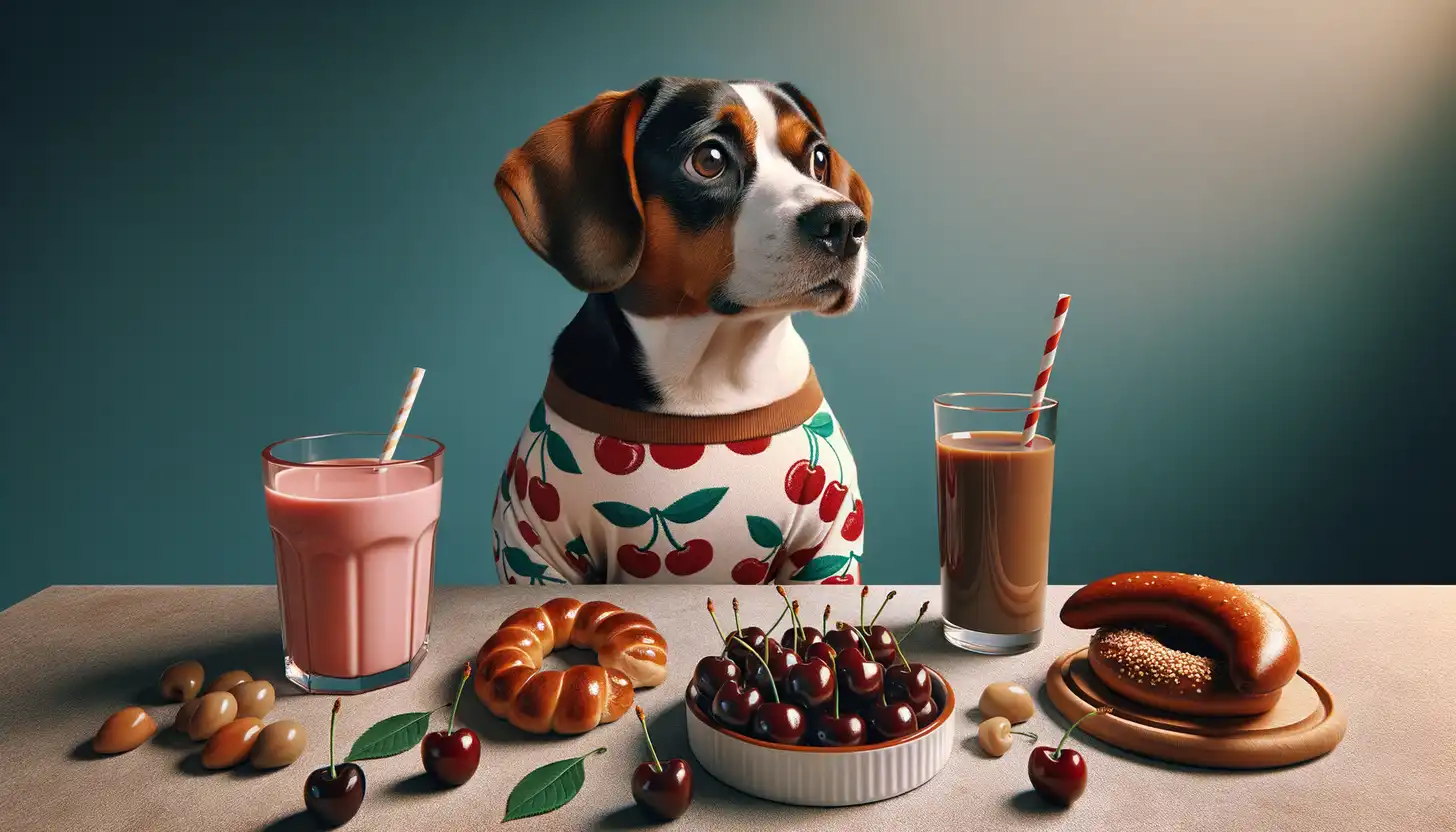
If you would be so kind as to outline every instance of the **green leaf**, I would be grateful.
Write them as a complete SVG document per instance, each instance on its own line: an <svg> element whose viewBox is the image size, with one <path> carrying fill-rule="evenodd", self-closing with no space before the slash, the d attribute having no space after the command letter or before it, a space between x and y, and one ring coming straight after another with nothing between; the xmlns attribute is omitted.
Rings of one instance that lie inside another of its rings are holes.
<svg viewBox="0 0 1456 832"><path fill-rule="evenodd" d="M429 719L433 712L411 712L388 717L376 723L364 732L354 743L344 762L350 762L391 757L404 752L416 746L427 732Z"/></svg>
<svg viewBox="0 0 1456 832"><path fill-rule="evenodd" d="M584 760L588 757L606 752L606 748L598 748L579 757L548 763L527 774L513 789L508 798L503 822L539 815L556 810L574 798L585 782Z"/></svg>
<svg viewBox="0 0 1456 832"><path fill-rule="evenodd" d="M557 432L548 430L546 434L546 449L551 461L555 467L566 473L575 474L580 474L581 470L572 452L564 439Z"/></svg>
<svg viewBox="0 0 1456 832"><path fill-rule="evenodd" d="M821 437L826 438L830 437L834 430L834 425L832 417L827 412L820 412L809 421L806 426L809 430Z"/></svg>
<svg viewBox="0 0 1456 832"><path fill-rule="evenodd" d="M750 534L755 543L764 548L776 548L783 543L783 535L779 528L769 519L759 516L747 516L747 523Z"/></svg>
<svg viewBox="0 0 1456 832"><path fill-rule="evenodd" d="M538 401L531 415L529 422L529 430L533 433L539 433L546 429L547 425L546 426L544 399Z"/></svg>
<svg viewBox="0 0 1456 832"><path fill-rule="evenodd" d="M519 548L507 546L504 550L506 560L512 571L524 576L536 576L543 575L547 569L544 565L533 562L525 551Z"/></svg>
<svg viewBox="0 0 1456 832"><path fill-rule="evenodd" d="M582 536L578 535L577 537L567 543L564 548L565 552L578 555L585 557L590 554Z"/></svg>
<svg viewBox="0 0 1456 832"><path fill-rule="evenodd" d="M608 501L594 504L594 508L609 522L613 525L620 528L634 528L644 525L652 519L650 513L627 503Z"/></svg>
<svg viewBox="0 0 1456 832"><path fill-rule="evenodd" d="M696 522L707 516L716 507L728 490L726 487L700 489L677 500L659 513L673 523L688 524Z"/></svg>
<svg viewBox="0 0 1456 832"><path fill-rule="evenodd" d="M794 581L818 581L839 574L850 559L844 556L824 556L813 559L790 578Z"/></svg>

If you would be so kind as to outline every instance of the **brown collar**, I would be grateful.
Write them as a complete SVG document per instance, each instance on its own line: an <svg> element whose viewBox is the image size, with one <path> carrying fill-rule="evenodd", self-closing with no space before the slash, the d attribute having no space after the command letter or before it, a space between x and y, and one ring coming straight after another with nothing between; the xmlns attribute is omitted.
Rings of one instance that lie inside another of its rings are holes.
<svg viewBox="0 0 1456 832"><path fill-rule="evenodd" d="M597 401L569 388L553 371L549 373L543 396L547 405L564 419L587 431L627 441L654 444L721 444L770 436L796 427L813 418L825 399L812 367L803 386L792 395L758 408L733 414L698 416L675 415L634 411Z"/></svg>

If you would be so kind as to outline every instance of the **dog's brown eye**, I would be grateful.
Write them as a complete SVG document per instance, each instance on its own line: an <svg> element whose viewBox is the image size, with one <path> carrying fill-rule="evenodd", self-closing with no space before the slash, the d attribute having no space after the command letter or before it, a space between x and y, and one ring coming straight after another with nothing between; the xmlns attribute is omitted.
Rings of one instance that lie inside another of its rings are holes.
<svg viewBox="0 0 1456 832"><path fill-rule="evenodd" d="M820 145L815 147L811 156L811 173L814 179L821 182L825 181L827 174L829 159L829 153L826 147Z"/></svg>
<svg viewBox="0 0 1456 832"><path fill-rule="evenodd" d="M699 176L706 180L714 179L726 169L728 159L725 149L716 142L710 141L701 145L692 152L689 161L692 170Z"/></svg>

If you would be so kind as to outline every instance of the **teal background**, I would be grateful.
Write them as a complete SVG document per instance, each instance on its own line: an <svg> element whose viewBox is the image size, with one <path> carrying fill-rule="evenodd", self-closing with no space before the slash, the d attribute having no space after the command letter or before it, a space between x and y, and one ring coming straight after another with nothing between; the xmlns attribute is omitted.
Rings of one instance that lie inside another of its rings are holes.
<svg viewBox="0 0 1456 832"><path fill-rule="evenodd" d="M674 2L503 4L20 4L4 12L0 254L5 443L1 607L51 583L259 583L273 580L257 453L267 441L311 432L385 428L411 365L429 369L411 427L448 444L438 579L448 583L493 582L487 520L494 482L543 382L550 344L581 298L522 245L490 185L498 161L541 124L603 91L662 74L792 79L819 105L835 143L867 179L877 202L870 243L883 283L851 318L800 324L832 402L853 436L867 504L868 582L937 580L930 397L951 389L1028 389L1056 293L1075 295L1050 392L1063 400L1053 545L1053 581L1079 582L1116 569L1166 567L1247 582L1448 582L1456 579L1442 527L1453 491L1447 481L1456 223L1456 4L1435 0L1060 3Z"/></svg>

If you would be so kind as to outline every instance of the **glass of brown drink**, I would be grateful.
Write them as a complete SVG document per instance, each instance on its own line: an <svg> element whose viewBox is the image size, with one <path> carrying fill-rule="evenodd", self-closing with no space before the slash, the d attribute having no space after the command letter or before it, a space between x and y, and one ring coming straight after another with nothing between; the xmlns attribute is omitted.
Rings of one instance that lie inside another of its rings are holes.
<svg viewBox="0 0 1456 832"><path fill-rule="evenodd" d="M1049 397L1034 405L1030 394L992 393L950 393L935 397L938 513L944 636L952 645L983 654L1012 654L1032 649L1041 642L1047 578L1058 403ZM1031 446L1024 445L1024 429L1034 414Z"/></svg>

